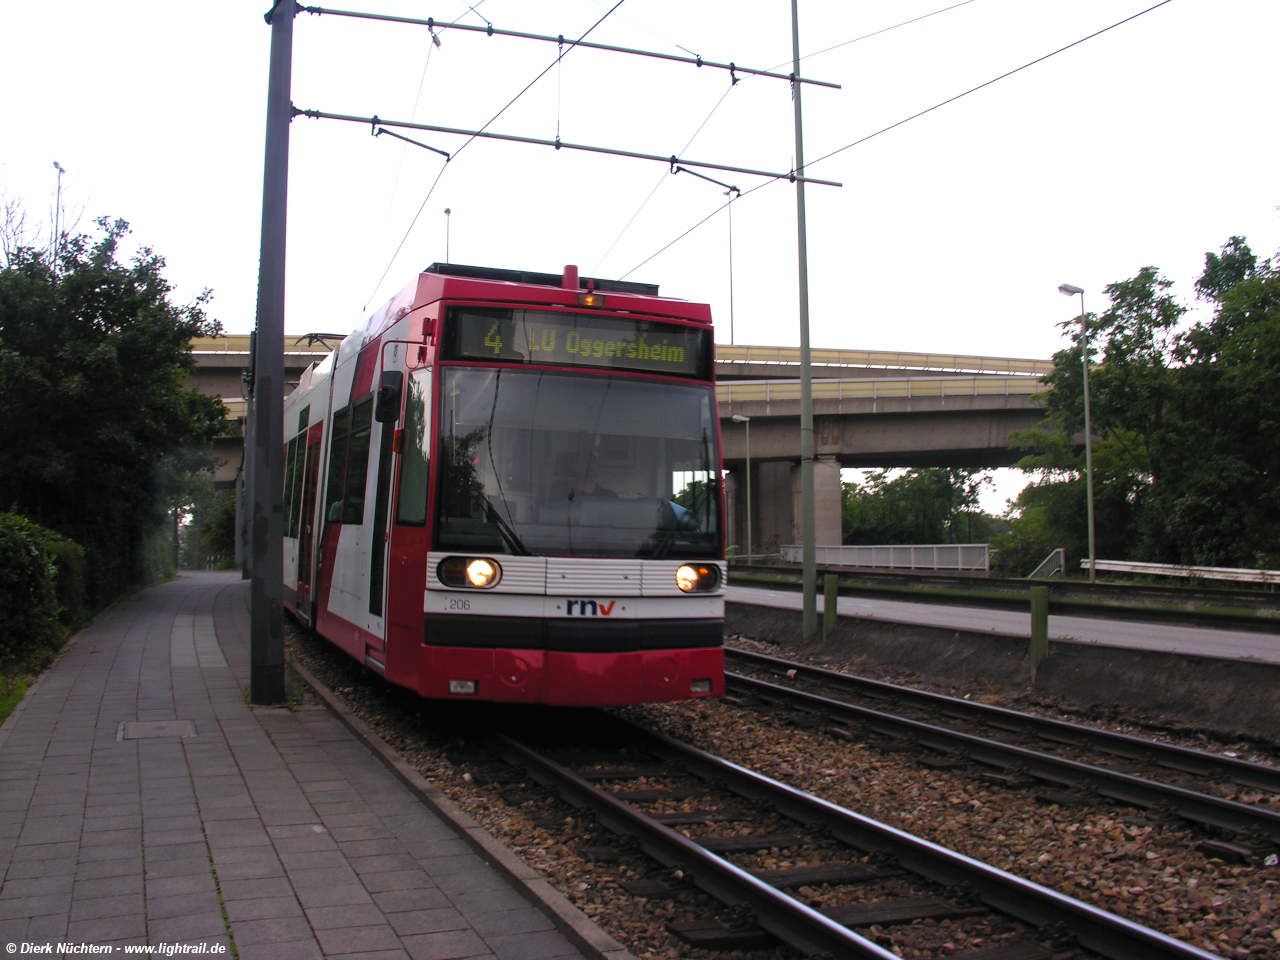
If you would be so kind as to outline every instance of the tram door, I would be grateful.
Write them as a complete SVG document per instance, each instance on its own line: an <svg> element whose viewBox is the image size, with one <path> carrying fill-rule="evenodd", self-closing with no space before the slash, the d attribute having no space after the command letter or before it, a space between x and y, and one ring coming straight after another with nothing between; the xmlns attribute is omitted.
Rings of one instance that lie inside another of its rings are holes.
<svg viewBox="0 0 1280 960"><path fill-rule="evenodd" d="M323 448L322 444L323 422L312 425L308 432L304 474L298 565L297 607L310 623L313 619L312 600L313 566L313 554L315 535L318 470Z"/></svg>

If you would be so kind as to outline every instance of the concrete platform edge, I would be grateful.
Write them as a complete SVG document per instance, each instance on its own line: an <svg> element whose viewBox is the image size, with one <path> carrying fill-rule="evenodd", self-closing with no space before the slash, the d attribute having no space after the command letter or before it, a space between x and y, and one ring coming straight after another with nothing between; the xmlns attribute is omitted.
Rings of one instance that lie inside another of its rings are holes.
<svg viewBox="0 0 1280 960"><path fill-rule="evenodd" d="M578 909L537 872L493 837L478 823L401 758L375 731L351 711L302 665L295 660L291 666L323 701L330 712L338 719L426 805L433 810L487 863L502 875L517 892L548 917L560 932L588 956L601 960L637 960L634 956Z"/></svg>

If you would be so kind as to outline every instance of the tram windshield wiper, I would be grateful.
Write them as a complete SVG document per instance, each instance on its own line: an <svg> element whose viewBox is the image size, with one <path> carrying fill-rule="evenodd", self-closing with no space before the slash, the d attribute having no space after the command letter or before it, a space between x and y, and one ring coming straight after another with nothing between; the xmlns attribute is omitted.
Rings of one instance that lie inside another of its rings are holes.
<svg viewBox="0 0 1280 960"><path fill-rule="evenodd" d="M488 498L485 499L487 519L497 527L500 535L510 551L515 555L526 556L533 556L531 552L508 522L504 520L492 503Z"/></svg>

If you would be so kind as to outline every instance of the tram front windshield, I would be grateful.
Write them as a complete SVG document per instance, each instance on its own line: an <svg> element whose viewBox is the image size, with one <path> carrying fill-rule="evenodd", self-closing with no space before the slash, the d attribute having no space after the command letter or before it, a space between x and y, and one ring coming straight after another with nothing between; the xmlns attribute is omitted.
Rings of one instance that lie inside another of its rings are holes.
<svg viewBox="0 0 1280 960"><path fill-rule="evenodd" d="M710 386L529 369L448 367L442 368L437 547L446 550L530 555L713 559L719 555L717 454L713 392Z"/></svg>

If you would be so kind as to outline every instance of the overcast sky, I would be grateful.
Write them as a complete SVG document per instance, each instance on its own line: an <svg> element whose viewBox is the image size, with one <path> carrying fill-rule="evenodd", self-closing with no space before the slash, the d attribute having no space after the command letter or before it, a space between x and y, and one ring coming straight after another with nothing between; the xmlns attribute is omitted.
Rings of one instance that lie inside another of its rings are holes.
<svg viewBox="0 0 1280 960"><path fill-rule="evenodd" d="M1264 256L1280 247L1274 64L1280 4L1258 0L1175 0L1144 16L891 132L811 166L809 173L844 186L807 188L813 345L1046 358L1063 343L1058 325L1079 309L1055 290L1064 281L1086 288L1090 310L1102 305L1102 287L1154 263L1189 297L1205 253L1240 233ZM254 321L269 30L261 18L269 3L66 2L5 5L0 185L41 217L52 211L56 159L68 170L62 186L67 209L129 219L136 240L164 254L180 300L212 287L212 312L230 332L248 332ZM712 303L719 342L729 342L729 230L723 211L660 255L652 255L724 202L720 188L653 163L492 141L472 142L451 161L428 200L443 158L351 124L298 118L292 126L286 330L343 332L445 252L445 207L453 209L449 256L454 262L556 272L573 262L585 273L659 283L664 294ZM844 89L803 88L806 160L810 161L1143 9L1145 0L972 0L946 12L806 59L801 72ZM490 126L500 132L573 141L781 172L790 168L794 149L789 83L747 78L731 90L723 71L577 49ZM292 98L298 107L473 128L481 126L556 57L555 44L446 31L433 49L426 29L302 14L296 20ZM591 33L592 40L766 68L790 61L789 3L626 0ZM733 205L735 339L737 343L798 344L794 186L775 181ZM486 0L472 13L458 0L437 6L408 0L347 0L360 8L576 38L608 10L594 0ZM806 55L948 6L945 0L846 3L802 0L799 44ZM415 139L455 152L461 138L417 132ZM725 174L744 193L764 180Z"/></svg>

